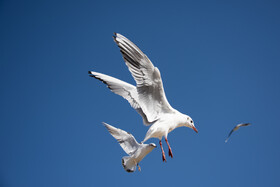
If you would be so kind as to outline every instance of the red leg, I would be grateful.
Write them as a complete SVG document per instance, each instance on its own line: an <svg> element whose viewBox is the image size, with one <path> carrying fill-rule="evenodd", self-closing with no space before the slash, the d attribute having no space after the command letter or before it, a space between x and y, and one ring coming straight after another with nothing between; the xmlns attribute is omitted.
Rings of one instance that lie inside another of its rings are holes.
<svg viewBox="0 0 280 187"><path fill-rule="evenodd" d="M161 139L159 142L161 149L162 153L162 157L163 163L165 161L166 163L166 159L165 154L163 149Z"/></svg>
<svg viewBox="0 0 280 187"><path fill-rule="evenodd" d="M170 155L172 159L173 158L173 154L170 146L166 137L165 136L165 140L168 146L169 152L169 157Z"/></svg>

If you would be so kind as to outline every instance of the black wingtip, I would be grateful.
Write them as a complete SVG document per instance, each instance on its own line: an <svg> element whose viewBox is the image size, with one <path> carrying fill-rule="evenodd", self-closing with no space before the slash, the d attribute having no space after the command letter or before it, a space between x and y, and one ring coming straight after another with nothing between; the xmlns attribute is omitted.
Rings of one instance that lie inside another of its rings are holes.
<svg viewBox="0 0 280 187"><path fill-rule="evenodd" d="M88 71L89 76L92 77L96 78L95 75L92 74L91 71Z"/></svg>
<svg viewBox="0 0 280 187"><path fill-rule="evenodd" d="M113 39L116 40L117 34L115 31L113 34Z"/></svg>
<svg viewBox="0 0 280 187"><path fill-rule="evenodd" d="M105 84L106 86L107 84L107 86L111 91L112 89L105 80L102 79L96 75L95 75L89 71L89 76L99 80Z"/></svg>
<svg viewBox="0 0 280 187"><path fill-rule="evenodd" d="M251 125L251 123L242 123L241 126L247 126Z"/></svg>
<svg viewBox="0 0 280 187"><path fill-rule="evenodd" d="M130 173L135 172L133 170L127 169L126 171Z"/></svg>

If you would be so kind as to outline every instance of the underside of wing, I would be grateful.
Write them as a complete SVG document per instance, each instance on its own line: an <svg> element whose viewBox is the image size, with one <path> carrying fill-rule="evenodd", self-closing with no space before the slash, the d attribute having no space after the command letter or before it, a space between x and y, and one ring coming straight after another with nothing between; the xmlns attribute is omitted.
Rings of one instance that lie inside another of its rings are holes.
<svg viewBox="0 0 280 187"><path fill-rule="evenodd" d="M103 123L103 124L114 138L118 141L120 145L126 153L130 155L134 153L139 147L139 144L131 134L118 128L116 128L104 122Z"/></svg>
<svg viewBox="0 0 280 187"><path fill-rule="evenodd" d="M238 125L240 127L242 127L252 125L249 123L243 123Z"/></svg>
<svg viewBox="0 0 280 187"><path fill-rule="evenodd" d="M224 141L227 142L228 141L231 135L231 134L236 130L232 129L229 134L226 140Z"/></svg>
<svg viewBox="0 0 280 187"><path fill-rule="evenodd" d="M124 60L137 84L137 89L139 104L143 111L147 117L148 122L152 123L157 120L160 114L165 113L173 112L173 109L167 101L163 87L162 81L159 70L155 67L146 55L133 43L125 37L120 34L115 34L114 39L119 47Z"/></svg>
<svg viewBox="0 0 280 187"><path fill-rule="evenodd" d="M147 118L139 104L138 94L137 91L136 87L130 84L115 78L101 73L90 71L89 70L89 75L101 81L105 84L106 84L109 89L114 93L121 96L126 99L135 110L142 116L144 125L145 124L148 125L150 124L147 119Z"/></svg>

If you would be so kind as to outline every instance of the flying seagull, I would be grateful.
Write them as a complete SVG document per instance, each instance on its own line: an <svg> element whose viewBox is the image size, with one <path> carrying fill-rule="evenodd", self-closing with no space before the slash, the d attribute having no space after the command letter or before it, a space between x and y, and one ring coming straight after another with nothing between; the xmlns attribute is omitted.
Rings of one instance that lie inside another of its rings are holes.
<svg viewBox="0 0 280 187"><path fill-rule="evenodd" d="M125 37L118 33L114 33L114 40L118 46L125 62L134 79L136 82L136 86L130 84L120 80L104 74L91 71L89 71L90 76L95 78L105 83L110 90L126 99L130 104L142 117L144 125L151 125L143 141L144 142L151 138L158 138L161 148L163 161L166 161L166 159L161 140L163 135L168 146L169 154L173 159L173 154L167 138L168 134L169 133L176 128L184 126L191 128L196 132L198 132L191 117L182 113L171 107L166 98L160 73L159 69L155 67L146 55L133 43Z"/></svg>
<svg viewBox="0 0 280 187"><path fill-rule="evenodd" d="M249 123L242 123L237 125L236 125L230 132L226 140L225 141L226 144L228 140L232 133L240 128L240 127L252 125Z"/></svg>
<svg viewBox="0 0 280 187"><path fill-rule="evenodd" d="M118 128L116 128L108 124L103 122L103 124L114 138L118 141L120 145L123 149L129 156L124 156L122 159L122 164L124 168L127 172L134 172L136 169L136 165L138 166L139 172L140 170L139 162L149 153L157 146L153 143L147 144L139 144L136 140L133 135L125 131Z"/></svg>

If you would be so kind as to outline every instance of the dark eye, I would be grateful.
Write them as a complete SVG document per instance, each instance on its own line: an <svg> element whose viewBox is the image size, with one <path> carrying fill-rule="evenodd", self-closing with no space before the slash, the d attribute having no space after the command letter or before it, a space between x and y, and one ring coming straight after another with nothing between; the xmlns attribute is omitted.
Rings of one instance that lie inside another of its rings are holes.
<svg viewBox="0 0 280 187"><path fill-rule="evenodd" d="M193 123L192 119L191 122L192 123Z"/></svg>

